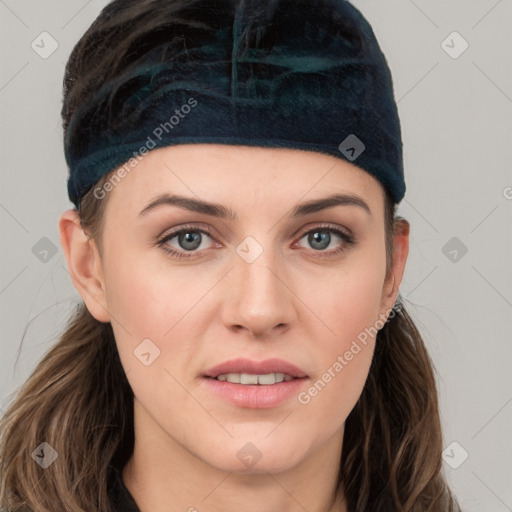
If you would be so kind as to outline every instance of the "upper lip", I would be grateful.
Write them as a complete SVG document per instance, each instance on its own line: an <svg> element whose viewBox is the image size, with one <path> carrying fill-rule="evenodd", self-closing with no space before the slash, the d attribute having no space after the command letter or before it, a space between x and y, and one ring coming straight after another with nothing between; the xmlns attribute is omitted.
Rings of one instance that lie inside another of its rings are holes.
<svg viewBox="0 0 512 512"><path fill-rule="evenodd" d="M202 376L215 378L222 374L235 373L241 373L263 375L273 373L284 373L297 378L308 377L305 372L293 364L281 359L276 358L268 359L261 361L255 361L243 358L237 358L219 364L205 371Z"/></svg>

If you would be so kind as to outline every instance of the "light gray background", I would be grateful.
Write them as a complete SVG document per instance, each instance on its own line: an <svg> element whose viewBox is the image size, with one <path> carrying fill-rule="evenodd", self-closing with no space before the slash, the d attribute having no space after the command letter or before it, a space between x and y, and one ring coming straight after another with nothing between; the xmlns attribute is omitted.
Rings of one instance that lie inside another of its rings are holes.
<svg viewBox="0 0 512 512"><path fill-rule="evenodd" d="M372 25L392 70L403 132L407 193L398 210L411 224L410 254L401 292L427 344L438 373L438 384L446 451L444 470L465 512L512 512L512 264L512 0L447 1L443 0L353 0ZM2 234L0 277L1 324L0 405L4 411L10 394L27 378L41 356L54 343L79 296L72 285L60 246L57 225L59 214L72 207L66 195L67 169L63 154L60 114L63 68L73 46L102 9L107 0L73 1L0 0L1 34L0 106L1 110L1 156L0 223ZM57 50L45 60L30 47L33 41L42 46L40 34L46 30L58 43ZM458 54L463 47L461 38L448 37L455 30L470 44L467 50L455 59L447 53ZM470 455L458 468L452 468L463 460L464 450ZM54 245L56 252L43 253Z"/></svg>

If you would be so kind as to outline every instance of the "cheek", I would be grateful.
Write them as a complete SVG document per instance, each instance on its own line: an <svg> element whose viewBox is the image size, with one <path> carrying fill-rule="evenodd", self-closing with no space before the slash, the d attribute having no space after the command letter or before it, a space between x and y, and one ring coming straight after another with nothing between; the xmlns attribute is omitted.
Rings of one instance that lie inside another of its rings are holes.
<svg viewBox="0 0 512 512"><path fill-rule="evenodd" d="M377 330L382 327L379 316L382 288L385 271L384 263L374 257L368 258L361 257L354 263L331 273L328 279L322 279L323 286L314 288L308 295L307 304L316 315L316 319L311 322L310 339L316 340L315 355L318 359L319 374L315 376L312 386L299 398L300 402L307 406L319 425L326 422L338 425L345 420L359 398L368 374L374 350Z"/></svg>
<svg viewBox="0 0 512 512"><path fill-rule="evenodd" d="M125 332L129 332L135 337L148 337L158 331L158 326L154 321L158 316L157 312L168 299L162 295L163 287L154 282L151 271L142 265L138 265L125 259L119 259L106 277L106 284L108 291L108 300L109 310L113 317L116 324L120 324ZM144 330L151 325L151 333Z"/></svg>
<svg viewBox="0 0 512 512"><path fill-rule="evenodd" d="M122 362L127 372L134 368L140 371L142 364L136 359L138 347L144 342L154 358L157 353L159 358L163 348L162 342L164 335L180 318L182 299L177 291L182 285L175 279L162 279L163 272L155 262L143 258L141 253L129 247L122 248L122 240L116 244L112 242L105 252L105 270L104 274L107 292L108 308L112 318L112 324ZM147 344L148 338L155 345Z"/></svg>
<svg viewBox="0 0 512 512"><path fill-rule="evenodd" d="M189 302L188 295L192 296L202 292L198 283L194 283L194 290L187 293L187 290L191 290L189 274L177 271L170 274L164 258L148 257L147 250L135 250L127 246L125 250L111 250L110 257L107 261L105 278L108 295L109 310L116 320L120 324L135 337L142 338L153 336L162 337L183 314L183 310Z"/></svg>
<svg viewBox="0 0 512 512"><path fill-rule="evenodd" d="M206 297L218 279L218 274L205 269L199 277L197 270L173 268L163 257L149 257L131 249L110 254L119 258L111 257L106 268L105 279L109 297L108 306L113 319L112 323L122 364L131 379L138 379L140 375L144 375L141 381L134 382L134 390L142 390L157 378L172 386L173 382L164 369L170 370L182 360L190 357L196 347L193 341L198 338L194 334L199 329ZM141 364L140 356L149 352L152 363L146 367Z"/></svg>
<svg viewBox="0 0 512 512"><path fill-rule="evenodd" d="M342 350L367 329L375 325L378 320L382 297L382 290L385 273L385 264L384 253L378 258L379 250L376 246L375 251L366 251L357 255L340 264L338 268L332 268L327 272L322 268L316 276L309 276L302 280L302 296L306 297L305 302L313 313L316 320L311 323L317 333L313 338L324 340L326 352L332 354L333 350ZM321 328L323 336L317 335Z"/></svg>

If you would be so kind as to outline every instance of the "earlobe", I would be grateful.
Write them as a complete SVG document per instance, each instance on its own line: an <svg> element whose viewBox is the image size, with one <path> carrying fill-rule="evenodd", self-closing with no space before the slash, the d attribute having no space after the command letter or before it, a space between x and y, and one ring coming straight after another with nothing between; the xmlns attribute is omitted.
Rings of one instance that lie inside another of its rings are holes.
<svg viewBox="0 0 512 512"><path fill-rule="evenodd" d="M74 285L92 316L101 322L110 322L110 315L108 311L100 256L95 243L93 239L88 237L83 230L77 211L73 209L63 213L59 220L59 226L60 240L67 263L68 269Z"/></svg>

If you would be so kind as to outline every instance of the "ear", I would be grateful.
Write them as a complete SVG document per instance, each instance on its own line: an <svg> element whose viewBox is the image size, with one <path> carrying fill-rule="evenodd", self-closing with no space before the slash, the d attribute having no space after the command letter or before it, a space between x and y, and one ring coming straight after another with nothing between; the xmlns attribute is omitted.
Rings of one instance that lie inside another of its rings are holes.
<svg viewBox="0 0 512 512"><path fill-rule="evenodd" d="M92 316L101 322L110 322L110 315L107 308L105 283L103 277L101 259L95 242L86 235L81 225L77 210L73 209L63 213L59 220L60 241L67 263L68 268L74 285Z"/></svg>
<svg viewBox="0 0 512 512"><path fill-rule="evenodd" d="M402 281L409 250L409 238L410 226L407 220L401 218L396 221L395 226L393 256L393 264L391 271L384 284L382 294L380 314L387 318L393 307L397 298L399 292L399 288Z"/></svg>

